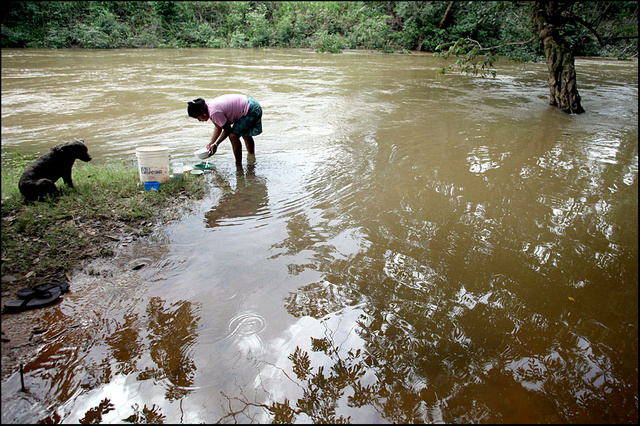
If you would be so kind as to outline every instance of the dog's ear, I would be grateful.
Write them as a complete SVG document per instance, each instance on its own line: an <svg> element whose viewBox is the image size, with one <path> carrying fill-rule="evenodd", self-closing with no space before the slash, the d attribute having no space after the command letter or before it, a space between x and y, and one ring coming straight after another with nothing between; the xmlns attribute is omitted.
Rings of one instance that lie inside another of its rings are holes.
<svg viewBox="0 0 640 426"><path fill-rule="evenodd" d="M50 147L50 152L54 153L61 152L65 144L60 144L55 146L51 148Z"/></svg>
<svg viewBox="0 0 640 426"><path fill-rule="evenodd" d="M51 152L56 153L62 152L65 151L71 147L80 146L80 145L77 140L73 142L68 142L59 144L51 148Z"/></svg>

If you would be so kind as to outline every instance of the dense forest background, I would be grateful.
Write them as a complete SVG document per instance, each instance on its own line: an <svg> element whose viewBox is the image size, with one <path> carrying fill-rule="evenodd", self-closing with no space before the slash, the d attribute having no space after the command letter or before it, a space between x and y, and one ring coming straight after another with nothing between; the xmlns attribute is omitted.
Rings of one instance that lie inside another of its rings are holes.
<svg viewBox="0 0 640 426"><path fill-rule="evenodd" d="M417 50L434 52L459 39L472 39L483 46L498 46L493 53L519 59L534 60L544 57L544 53L536 38L530 14L530 2L491 1L79 1L7 1L2 4L2 48L10 48L168 48L195 47L224 48L310 48L320 52L338 53L346 49L363 49L390 52ZM605 43L587 26L575 24L564 28L564 37L571 43L575 56L608 56L628 58L637 56L637 33L638 5L633 1L611 2L575 2L572 8L593 18L589 24L617 39L617 43ZM635 34L635 39L626 37Z"/></svg>

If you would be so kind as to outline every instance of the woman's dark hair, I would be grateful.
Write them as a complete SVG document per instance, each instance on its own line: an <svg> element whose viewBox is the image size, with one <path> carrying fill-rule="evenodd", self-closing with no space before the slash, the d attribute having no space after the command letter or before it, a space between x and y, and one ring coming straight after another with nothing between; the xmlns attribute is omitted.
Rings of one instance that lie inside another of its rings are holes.
<svg viewBox="0 0 640 426"><path fill-rule="evenodd" d="M205 113L208 113L208 109L206 105L205 100L201 98L199 98L192 101L188 102L188 108L187 106L188 115L193 118L197 118Z"/></svg>

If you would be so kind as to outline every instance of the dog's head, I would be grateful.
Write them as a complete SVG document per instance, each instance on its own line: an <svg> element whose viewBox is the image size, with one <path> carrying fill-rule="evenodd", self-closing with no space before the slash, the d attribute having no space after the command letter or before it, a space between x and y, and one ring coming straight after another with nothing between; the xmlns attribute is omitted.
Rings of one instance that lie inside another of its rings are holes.
<svg viewBox="0 0 640 426"><path fill-rule="evenodd" d="M84 140L79 140L71 142L64 143L51 148L52 152L60 153L71 158L78 159L87 162L92 160L92 157L89 155L87 146L84 144Z"/></svg>

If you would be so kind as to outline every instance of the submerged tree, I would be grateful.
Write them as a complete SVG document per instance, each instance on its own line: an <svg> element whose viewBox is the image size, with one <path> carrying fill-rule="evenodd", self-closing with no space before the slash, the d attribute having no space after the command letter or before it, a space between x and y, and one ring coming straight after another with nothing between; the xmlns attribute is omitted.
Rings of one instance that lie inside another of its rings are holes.
<svg viewBox="0 0 640 426"><path fill-rule="evenodd" d="M571 19L566 13L574 2L536 1L533 6L533 19L538 30L538 37L544 49L549 76L548 80L550 92L549 104L561 108L564 112L580 114L584 112L577 87L574 56L571 47L561 35L559 29L567 25L566 19Z"/></svg>
<svg viewBox="0 0 640 426"><path fill-rule="evenodd" d="M460 38L454 42L438 46L435 50L442 50L443 46L448 46L447 50L435 54L441 57L458 56L457 64L464 73L495 73L492 69L497 54L504 54L514 59L528 60L525 50L510 51L515 45L524 46L529 45L531 50L536 50L531 44L537 40L544 52L549 74L548 80L550 91L549 104L571 114L579 114L584 112L577 86L577 77L575 69L575 55L590 53L580 50L585 48L584 37L594 37L601 48L618 44L619 51L625 51L619 44L631 42L631 46L635 45L636 53L638 36L637 25L638 7L636 2L597 2L557 1L544 0L532 2L496 3L485 12L485 16L491 13L520 15L516 11L528 11L529 20L522 20L501 18L500 22L506 25L500 38L501 44L484 48L479 41L471 37ZM449 7L446 14L452 13ZM516 36L509 36L509 31Z"/></svg>

